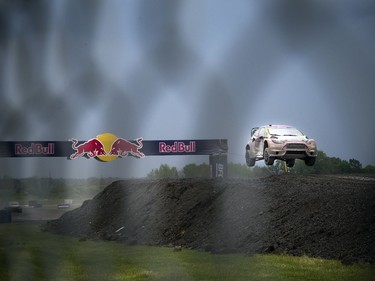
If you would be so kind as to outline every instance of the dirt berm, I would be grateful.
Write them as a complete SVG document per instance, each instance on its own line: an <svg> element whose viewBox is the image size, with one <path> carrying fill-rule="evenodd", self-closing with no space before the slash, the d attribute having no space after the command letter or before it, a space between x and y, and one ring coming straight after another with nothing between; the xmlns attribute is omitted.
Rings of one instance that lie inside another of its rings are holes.
<svg viewBox="0 0 375 281"><path fill-rule="evenodd" d="M188 248L201 249L217 253L239 252L248 253L277 253L301 256L302 255L332 259L338 259L346 263L375 263L375 177L361 176L282 175L253 179L227 179L223 180L205 179L143 180L128 180L114 182L91 200L87 201L79 208L66 213L57 220L50 221L43 227L50 232L76 236L85 239L119 240L131 244L164 245L180 245Z"/></svg>

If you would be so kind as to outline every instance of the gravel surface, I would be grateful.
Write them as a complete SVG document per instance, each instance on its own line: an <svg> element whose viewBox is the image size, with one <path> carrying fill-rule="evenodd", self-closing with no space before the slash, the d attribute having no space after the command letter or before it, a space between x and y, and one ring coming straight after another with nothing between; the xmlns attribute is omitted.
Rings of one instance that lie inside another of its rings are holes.
<svg viewBox="0 0 375 281"><path fill-rule="evenodd" d="M50 221L43 226L47 231L80 237L81 240L92 239L115 240L131 244L178 246L220 253L240 252L249 254L260 253L271 253L337 259L347 264L354 263L375 263L375 178L367 176L310 175L306 176L286 174L254 179L227 179L223 180L207 179L135 180L118 181L113 183L91 200L85 202L81 207L66 213L56 220Z"/></svg>

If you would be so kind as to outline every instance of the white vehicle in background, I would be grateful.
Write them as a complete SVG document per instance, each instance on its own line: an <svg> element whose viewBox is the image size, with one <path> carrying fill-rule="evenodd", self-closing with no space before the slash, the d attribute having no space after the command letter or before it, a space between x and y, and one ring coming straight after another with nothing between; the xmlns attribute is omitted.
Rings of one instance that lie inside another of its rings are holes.
<svg viewBox="0 0 375 281"><path fill-rule="evenodd" d="M16 201L11 201L13 202L9 202L7 206L6 205L5 210L7 210L11 212L23 213L21 212L23 211L21 205Z"/></svg>
<svg viewBox="0 0 375 281"><path fill-rule="evenodd" d="M307 166L314 166L317 154L317 145L315 139L310 139L295 127L287 125L265 125L267 126L256 127L251 130L251 138L246 146L246 152L245 156L247 165L250 167L254 166L256 161L264 159L266 165L273 165L275 159L286 161L286 165L289 167L293 167L295 163L295 159L302 159Z"/></svg>

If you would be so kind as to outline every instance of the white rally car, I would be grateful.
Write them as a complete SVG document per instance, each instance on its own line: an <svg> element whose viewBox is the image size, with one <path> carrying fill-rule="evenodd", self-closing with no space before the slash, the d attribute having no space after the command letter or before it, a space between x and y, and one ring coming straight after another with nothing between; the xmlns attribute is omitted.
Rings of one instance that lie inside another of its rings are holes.
<svg viewBox="0 0 375 281"><path fill-rule="evenodd" d="M267 165L273 165L275 159L286 161L287 167L293 167L295 163L295 159L302 159L307 166L314 166L317 154L317 145L315 139L310 139L295 127L287 125L265 125L267 126L256 127L251 130L251 138L246 147L246 152L245 156L247 165L250 167L254 166L256 161L263 159Z"/></svg>

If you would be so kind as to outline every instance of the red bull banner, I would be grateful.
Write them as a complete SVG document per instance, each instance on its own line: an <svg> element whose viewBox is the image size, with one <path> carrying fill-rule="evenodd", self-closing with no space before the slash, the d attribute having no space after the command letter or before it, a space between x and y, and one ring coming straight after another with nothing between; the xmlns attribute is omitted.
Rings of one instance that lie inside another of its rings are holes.
<svg viewBox="0 0 375 281"><path fill-rule="evenodd" d="M94 158L98 160L106 162L114 160L118 158L124 158L130 156L137 158L143 158L147 156L189 155L207 155L227 153L228 149L227 139L212 139L172 140L145 140L141 137L134 140L127 140L109 133L105 133L85 141L79 140L72 138L68 141L22 141L16 142L14 141L0 142L0 157L65 157L70 160L84 157L87 158Z"/></svg>
<svg viewBox="0 0 375 281"><path fill-rule="evenodd" d="M104 162L112 161L118 158L132 157L139 158L144 158L148 156L163 156L186 155L209 155L211 177L226 177L227 173L227 157L228 145L226 139L214 139L170 140L145 140L141 137L131 140L127 140L110 133L104 133L88 140L79 140L73 137L68 141L0 141L0 157L64 157L70 160L74 160L78 158L92 158Z"/></svg>

